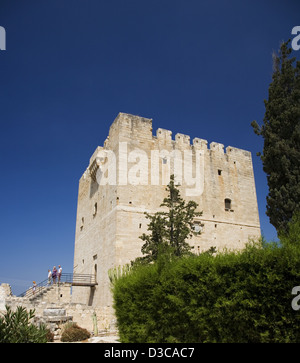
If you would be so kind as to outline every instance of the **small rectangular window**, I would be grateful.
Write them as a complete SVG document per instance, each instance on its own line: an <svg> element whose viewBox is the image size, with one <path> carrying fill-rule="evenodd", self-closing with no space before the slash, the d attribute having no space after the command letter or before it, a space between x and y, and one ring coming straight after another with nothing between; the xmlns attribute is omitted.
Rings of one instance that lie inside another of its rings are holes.
<svg viewBox="0 0 300 363"><path fill-rule="evenodd" d="M222 175L222 170L220 169L218 169L218 175Z"/></svg>
<svg viewBox="0 0 300 363"><path fill-rule="evenodd" d="M228 211L231 209L231 199L227 198L224 200L225 206L225 210Z"/></svg>
<svg viewBox="0 0 300 363"><path fill-rule="evenodd" d="M95 217L97 213L97 203L95 203L94 206L93 217Z"/></svg>

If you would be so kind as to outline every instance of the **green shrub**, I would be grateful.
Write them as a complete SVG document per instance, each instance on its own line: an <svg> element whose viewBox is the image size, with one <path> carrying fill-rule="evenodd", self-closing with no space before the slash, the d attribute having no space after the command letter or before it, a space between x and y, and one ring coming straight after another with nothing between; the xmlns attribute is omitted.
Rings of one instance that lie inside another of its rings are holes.
<svg viewBox="0 0 300 363"><path fill-rule="evenodd" d="M0 343L47 343L47 330L45 325L37 326L31 323L31 321L34 317L34 309L27 312L25 308L21 306L16 307L18 308L13 312L9 306L6 306L6 312L0 318Z"/></svg>
<svg viewBox="0 0 300 363"><path fill-rule="evenodd" d="M300 342L300 312L294 311L291 307L292 296L291 292L294 286L300 285L300 248L294 243L285 242L283 246L273 243L250 243L243 251L218 253L215 257L207 254L182 258L161 264L157 263L133 269L130 273L115 280L113 286L114 303L121 342L142 343L159 343L230 342Z"/></svg>
<svg viewBox="0 0 300 363"><path fill-rule="evenodd" d="M61 337L61 341L64 342L72 342L81 341L90 338L90 333L85 329L80 327L75 323L70 323L72 324L67 324L67 325L63 330L62 336Z"/></svg>

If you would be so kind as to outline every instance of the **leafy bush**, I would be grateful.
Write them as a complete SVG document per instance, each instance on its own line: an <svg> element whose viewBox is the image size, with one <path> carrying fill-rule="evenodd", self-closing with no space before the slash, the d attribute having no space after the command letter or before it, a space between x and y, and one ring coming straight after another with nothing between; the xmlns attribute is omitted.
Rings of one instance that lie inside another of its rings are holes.
<svg viewBox="0 0 300 363"><path fill-rule="evenodd" d="M130 273L115 280L113 286L114 303L121 342L132 342L165 343L178 342L183 343L208 342L300 342L300 313L292 309L291 304L293 297L291 293L294 286L300 285L300 249L297 243L287 243L287 236L284 245L272 243L250 243L243 251L218 253L215 257L209 254L182 258L168 262L136 267Z"/></svg>
<svg viewBox="0 0 300 363"><path fill-rule="evenodd" d="M61 341L64 342L72 342L81 341L89 338L90 337L90 333L85 329L80 327L75 323L70 323L72 324L67 324L63 331L61 338Z"/></svg>
<svg viewBox="0 0 300 363"><path fill-rule="evenodd" d="M34 309L27 312L25 308L19 305L14 313L9 306L6 306L6 311L2 317L0 317L0 343L47 343L47 330L45 324L38 327L30 322L34 317Z"/></svg>

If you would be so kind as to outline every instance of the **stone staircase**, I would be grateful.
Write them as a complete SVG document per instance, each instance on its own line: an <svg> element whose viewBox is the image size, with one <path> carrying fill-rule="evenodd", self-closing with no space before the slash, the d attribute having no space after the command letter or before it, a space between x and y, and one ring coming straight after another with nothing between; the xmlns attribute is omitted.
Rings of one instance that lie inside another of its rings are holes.
<svg viewBox="0 0 300 363"><path fill-rule="evenodd" d="M32 294L30 295L29 300L30 302L37 303L43 302L48 303L66 303L70 302L71 296L71 284L69 283L63 283L58 285L58 284L46 286L41 287L34 295Z"/></svg>
<svg viewBox="0 0 300 363"><path fill-rule="evenodd" d="M43 301L45 296L47 296L47 294L51 294L51 290L52 292L54 288L54 285L51 285L47 286L39 287L37 291L33 294L30 288L26 293L24 297L29 299L29 301L34 302L38 302Z"/></svg>
<svg viewBox="0 0 300 363"><path fill-rule="evenodd" d="M66 273L62 273L59 282L50 284L48 279L46 279L41 282L33 287L33 286L18 296L19 297L24 297L28 299L36 299L48 292L52 288L66 286L70 287L73 286L80 286L94 288L97 284L95 274L80 274Z"/></svg>

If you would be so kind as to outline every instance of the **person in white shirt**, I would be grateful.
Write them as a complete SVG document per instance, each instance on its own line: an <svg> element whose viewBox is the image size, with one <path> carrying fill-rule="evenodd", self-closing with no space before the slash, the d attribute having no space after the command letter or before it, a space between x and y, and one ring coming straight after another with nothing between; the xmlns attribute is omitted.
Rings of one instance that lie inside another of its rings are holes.
<svg viewBox="0 0 300 363"><path fill-rule="evenodd" d="M52 273L50 269L48 269L48 285L51 285Z"/></svg>
<svg viewBox="0 0 300 363"><path fill-rule="evenodd" d="M60 283L61 276L62 272L62 268L61 265L58 265L59 269L58 270L58 283Z"/></svg>

